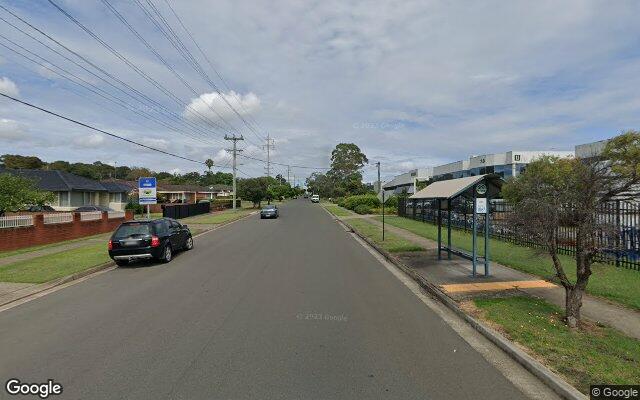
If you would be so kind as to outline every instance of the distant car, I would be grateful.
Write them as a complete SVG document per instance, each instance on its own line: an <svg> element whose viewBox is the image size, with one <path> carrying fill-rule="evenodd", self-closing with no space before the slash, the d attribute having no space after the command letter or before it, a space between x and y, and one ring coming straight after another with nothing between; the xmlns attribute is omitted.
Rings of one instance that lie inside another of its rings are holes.
<svg viewBox="0 0 640 400"><path fill-rule="evenodd" d="M314 203L319 203L320 200L319 195L315 194L311 196L311 201Z"/></svg>
<svg viewBox="0 0 640 400"><path fill-rule="evenodd" d="M270 218L278 218L279 214L278 208L274 205L267 205L261 209L260 215L261 219Z"/></svg>
<svg viewBox="0 0 640 400"><path fill-rule="evenodd" d="M74 210L76 212L86 212L105 211L115 211L109 207L93 205L88 205L90 206L82 206Z"/></svg>
<svg viewBox="0 0 640 400"><path fill-rule="evenodd" d="M307 199L309 197L308 194L304 194L303 197L303 198Z"/></svg>
<svg viewBox="0 0 640 400"><path fill-rule="evenodd" d="M35 212L55 212L56 210L52 207L48 205L33 205L25 208L20 211Z"/></svg>
<svg viewBox="0 0 640 400"><path fill-rule="evenodd" d="M174 253L181 249L190 250L194 247L193 238L188 226L170 218L162 218L153 220L131 221L122 223L112 235L108 243L108 249L109 255L119 266L123 266L134 260L153 259L166 263L171 261Z"/></svg>

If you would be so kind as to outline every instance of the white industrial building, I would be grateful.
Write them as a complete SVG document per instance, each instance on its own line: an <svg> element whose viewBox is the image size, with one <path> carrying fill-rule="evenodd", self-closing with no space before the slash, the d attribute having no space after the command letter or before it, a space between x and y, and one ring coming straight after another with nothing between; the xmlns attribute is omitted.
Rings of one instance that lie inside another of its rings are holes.
<svg viewBox="0 0 640 400"><path fill-rule="evenodd" d="M428 181L433 175L433 167L426 167L412 170L408 172L396 176L390 181L383 184L386 196L403 193L412 194L416 192L416 182Z"/></svg>

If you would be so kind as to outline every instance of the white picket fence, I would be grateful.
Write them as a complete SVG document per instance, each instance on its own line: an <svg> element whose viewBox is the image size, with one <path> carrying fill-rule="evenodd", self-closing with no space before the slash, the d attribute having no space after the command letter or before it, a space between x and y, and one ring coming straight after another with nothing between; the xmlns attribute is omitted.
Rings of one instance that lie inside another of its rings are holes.
<svg viewBox="0 0 640 400"><path fill-rule="evenodd" d="M33 226L33 216L29 215L18 215L16 216L12 216L0 217L0 229Z"/></svg>
<svg viewBox="0 0 640 400"><path fill-rule="evenodd" d="M93 212L84 212L80 213L81 218L81 222L82 221L100 220L102 217L102 212L100 211L95 211Z"/></svg>
<svg viewBox="0 0 640 400"><path fill-rule="evenodd" d="M73 214L71 213L53 213L49 214L44 214L44 224L56 224L69 223L73 222Z"/></svg>
<svg viewBox="0 0 640 400"><path fill-rule="evenodd" d="M109 211L108 214L108 218L111 219L120 218L124 218L125 216L125 212L121 211Z"/></svg>

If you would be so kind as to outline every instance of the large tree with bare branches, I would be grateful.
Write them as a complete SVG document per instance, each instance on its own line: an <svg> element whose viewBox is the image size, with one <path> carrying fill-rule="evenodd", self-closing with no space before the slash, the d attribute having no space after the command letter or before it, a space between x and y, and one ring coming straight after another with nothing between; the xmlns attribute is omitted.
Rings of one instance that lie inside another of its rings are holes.
<svg viewBox="0 0 640 400"><path fill-rule="evenodd" d="M569 327L575 328L579 325L582 300L596 258L603 250L598 239L604 237L610 238L620 234L606 214L606 204L614 200L640 202L638 188L640 181L640 132L628 131L608 141L602 150L583 158L571 158L543 157L529 164L525 172L503 186L503 197L515 207L511 221L514 230L537 240L552 258L556 275L566 292L566 321ZM576 277L575 282L568 277L565 268L557 254L562 240L570 240L575 243L575 257Z"/></svg>

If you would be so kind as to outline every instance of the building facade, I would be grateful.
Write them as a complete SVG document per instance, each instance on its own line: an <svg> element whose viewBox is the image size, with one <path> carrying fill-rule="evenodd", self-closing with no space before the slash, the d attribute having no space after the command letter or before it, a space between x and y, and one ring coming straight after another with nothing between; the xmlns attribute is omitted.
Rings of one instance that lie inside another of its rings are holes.
<svg viewBox="0 0 640 400"><path fill-rule="evenodd" d="M384 184L383 187L385 191L385 195L401 194L402 193L412 194L416 192L416 186L417 182L421 182L428 181L433 175L433 167L427 167L412 170L406 173L395 176L392 180Z"/></svg>
<svg viewBox="0 0 640 400"><path fill-rule="evenodd" d="M507 152L472 156L467 160L463 160L434 167L433 170L433 180L436 181L494 173L499 175L504 179L517 176L525 169L527 164L538 158L546 155L560 157L573 157L575 152L569 151L509 151Z"/></svg>

